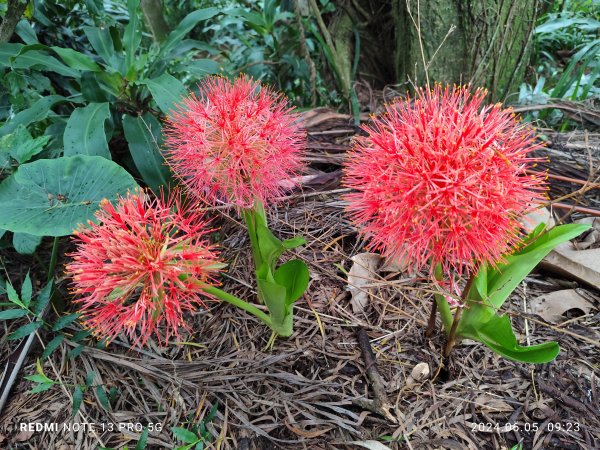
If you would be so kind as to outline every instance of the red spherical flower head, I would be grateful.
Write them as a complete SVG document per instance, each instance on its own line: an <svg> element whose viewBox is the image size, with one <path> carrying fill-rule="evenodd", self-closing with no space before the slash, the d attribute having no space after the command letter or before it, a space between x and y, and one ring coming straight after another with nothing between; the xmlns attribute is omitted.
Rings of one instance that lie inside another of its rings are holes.
<svg viewBox="0 0 600 450"><path fill-rule="evenodd" d="M283 185L299 172L302 167L301 154L304 147L305 136L300 126L297 115L292 112L283 97L245 76L241 76L232 81L222 77L206 77L199 86L200 96L190 94L168 120L166 143L169 149L167 159L173 170L195 196L213 203L220 202L242 208L252 208L256 199L267 204L283 193Z"/></svg>
<svg viewBox="0 0 600 450"><path fill-rule="evenodd" d="M72 280L72 288L78 296L86 326L99 337L111 340L121 333L125 333L137 345L143 345L154 332L159 343L167 344L170 337L177 337L180 327L186 328L184 313L196 310L197 304L210 297L202 292L203 287L212 283L222 265L215 250L205 237L210 230L202 217L191 212L176 193L167 199L163 197L152 199L142 191L118 199L116 206L105 199L96 213L98 224L91 222L77 231L74 240L78 248L70 255L74 260L65 267Z"/></svg>
<svg viewBox="0 0 600 450"><path fill-rule="evenodd" d="M481 263L495 264L520 238L518 219L542 198L543 176L526 175L526 169L539 160L526 155L541 146L535 142L535 131L518 123L513 113L499 105L481 106L487 91L478 89L472 94L468 87L443 88L437 85L433 90L420 90L412 101L401 101L386 107L385 113L363 129L369 136L357 138L353 149L348 155L345 170L345 185L355 191L346 196L351 217L363 235L371 238L371 247L382 250L390 258L403 257L412 262L417 270L429 263L431 276L439 263L446 275L470 273Z"/></svg>

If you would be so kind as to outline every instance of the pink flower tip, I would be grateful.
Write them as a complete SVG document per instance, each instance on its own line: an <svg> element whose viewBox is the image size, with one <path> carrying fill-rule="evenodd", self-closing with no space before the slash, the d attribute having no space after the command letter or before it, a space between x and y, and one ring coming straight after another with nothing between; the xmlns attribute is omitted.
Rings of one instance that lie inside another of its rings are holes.
<svg viewBox="0 0 600 450"><path fill-rule="evenodd" d="M363 128L367 135L356 139L352 151L348 154L344 177L345 186L354 190L346 196L349 212L360 233L371 240L371 248L380 249L390 258L406 257L418 271L429 263L432 278L436 265L441 264L446 277L473 272L482 263L494 264L520 240L519 218L543 198L544 183L542 175L527 175L526 170L539 160L528 156L529 152L541 147L532 129L519 123L512 112L497 105L483 106L485 91L477 88L473 93L469 87L442 88L439 84L432 90L419 90L414 99L388 105L382 115Z"/></svg>
<svg viewBox="0 0 600 450"><path fill-rule="evenodd" d="M191 93L170 116L166 130L167 160L175 173L195 196L211 203L223 203L241 208L251 208L256 200L266 203L271 202L284 193L285 181L290 180L300 172L303 166L301 157L304 149L305 134L300 125L297 114L293 113L284 97L243 75L231 81L224 77L208 76L198 85L199 95Z"/></svg>
<svg viewBox="0 0 600 450"><path fill-rule="evenodd" d="M144 192L136 191L118 199L115 205L109 201L102 202L96 214L97 223L91 223L82 227L73 239L77 249L69 255L74 259L66 265L66 271L72 280L71 289L80 296L76 301L80 306L85 325L97 336L110 341L123 332L134 341L134 345L143 345L154 332L159 343L168 344L169 338L178 336L180 327L187 328L184 315L195 310L203 299L213 299L201 289L213 283L222 265L214 248L207 240L207 234L211 231L203 217L190 210L177 192L166 199L162 196L153 199Z"/></svg>

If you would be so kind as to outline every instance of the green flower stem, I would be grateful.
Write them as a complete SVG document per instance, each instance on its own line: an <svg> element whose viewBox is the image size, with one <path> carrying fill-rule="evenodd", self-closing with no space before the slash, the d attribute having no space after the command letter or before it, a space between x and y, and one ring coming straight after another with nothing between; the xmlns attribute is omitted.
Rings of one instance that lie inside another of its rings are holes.
<svg viewBox="0 0 600 450"><path fill-rule="evenodd" d="M217 298L221 300L229 303L253 315L265 323L266 325L271 326L272 324L271 317L260 309L253 305L247 302L220 289L213 286L203 287L203 291L209 294L213 295Z"/></svg>
<svg viewBox="0 0 600 450"><path fill-rule="evenodd" d="M435 300L444 328L445 332L448 334L450 331L453 320L453 316L450 309L449 305L447 301L442 294L435 294ZM443 273L441 264L438 264L435 269L435 280L442 281L443 277Z"/></svg>
<svg viewBox="0 0 600 450"><path fill-rule="evenodd" d="M456 331L458 327L463 310L469 297L469 291L470 291L477 274L478 268L473 273L468 280L464 289L462 293L460 302L462 306L457 307L450 329L448 336L447 344L445 348L444 354L445 358L449 356L456 342L457 337L456 335Z"/></svg>

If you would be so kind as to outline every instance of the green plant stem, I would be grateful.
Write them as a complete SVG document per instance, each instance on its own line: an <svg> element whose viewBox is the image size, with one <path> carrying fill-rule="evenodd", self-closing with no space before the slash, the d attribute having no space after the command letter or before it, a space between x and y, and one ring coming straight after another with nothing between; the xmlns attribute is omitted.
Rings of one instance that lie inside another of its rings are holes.
<svg viewBox="0 0 600 450"><path fill-rule="evenodd" d="M59 237L55 237L53 243L52 251L51 253L51 257L48 270L47 281L49 282L53 279L57 261L58 253L58 247Z"/></svg>
<svg viewBox="0 0 600 450"><path fill-rule="evenodd" d="M447 301L442 294L435 294L435 302L438 310L440 314L445 332L449 333L453 319L451 311ZM434 275L436 280L441 281L443 277L443 273L441 264L438 264L435 269Z"/></svg>
<svg viewBox="0 0 600 450"><path fill-rule="evenodd" d="M469 292L478 272L479 268L477 267L475 271L474 270L466 284L461 296L460 305L464 306L458 306L454 316L448 337L447 344L444 351L444 356L447 357L449 356L455 344L456 340L456 331L461 318L464 307L469 294Z"/></svg>
<svg viewBox="0 0 600 450"><path fill-rule="evenodd" d="M271 317L267 314L255 306L247 302L220 289L213 286L203 287L203 291L214 296L219 299L237 307L253 315L265 323L266 325L271 326L272 324Z"/></svg>

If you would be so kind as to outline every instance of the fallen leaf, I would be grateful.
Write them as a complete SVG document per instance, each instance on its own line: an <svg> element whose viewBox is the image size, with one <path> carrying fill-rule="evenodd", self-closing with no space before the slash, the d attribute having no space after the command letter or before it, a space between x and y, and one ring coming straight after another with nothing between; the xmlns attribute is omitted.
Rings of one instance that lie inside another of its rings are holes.
<svg viewBox="0 0 600 450"><path fill-rule="evenodd" d="M307 439L315 438L324 434L328 432L332 429L331 427L323 429L310 431L306 431L293 426L293 425L286 423L286 427L291 430L291 431L297 435Z"/></svg>
<svg viewBox="0 0 600 450"><path fill-rule="evenodd" d="M573 289L567 289L548 293L537 297L530 301L530 309L532 313L538 315L548 322L558 323L565 320L564 314L568 311L575 309L579 310L586 314L590 311L593 306L589 301L580 295Z"/></svg>
<svg viewBox="0 0 600 450"><path fill-rule="evenodd" d="M600 248L584 250L577 250L572 242L567 242L558 245L552 252L546 256L542 262L542 267L571 277L577 279L600 290Z"/></svg>
<svg viewBox="0 0 600 450"><path fill-rule="evenodd" d="M350 258L353 263L348 274L348 285L347 289L351 294L351 303L354 314L362 313L369 302L369 289L364 287L373 282L376 278L376 272L381 263L382 258L379 254L371 253L361 253Z"/></svg>
<svg viewBox="0 0 600 450"><path fill-rule="evenodd" d="M475 405L483 412L511 412L515 409L505 401L499 398L486 394L482 394L474 400Z"/></svg>
<svg viewBox="0 0 600 450"><path fill-rule="evenodd" d="M575 247L579 250L584 250L592 247L596 248L600 246L600 219L593 217L590 217L575 221L577 223L588 224L592 226L592 229L585 235L584 239L579 242L575 242Z"/></svg>
<svg viewBox="0 0 600 450"><path fill-rule="evenodd" d="M29 440L33 435L35 431L22 431L20 432L14 436L14 440L17 442L25 442Z"/></svg>

